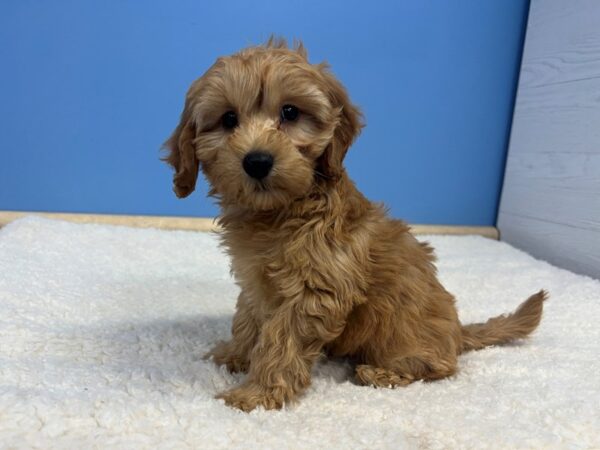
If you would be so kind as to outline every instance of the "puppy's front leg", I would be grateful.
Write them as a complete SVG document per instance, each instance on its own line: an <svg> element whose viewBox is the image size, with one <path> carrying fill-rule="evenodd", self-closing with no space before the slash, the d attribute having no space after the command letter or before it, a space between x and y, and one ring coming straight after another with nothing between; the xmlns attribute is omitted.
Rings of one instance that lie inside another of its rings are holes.
<svg viewBox="0 0 600 450"><path fill-rule="evenodd" d="M280 409L285 402L293 401L310 383L312 365L319 355L324 344L333 340L343 332L346 317L350 310L349 305L344 305L330 294L320 291L306 289L301 298L286 300L262 326L258 341L252 352L248 379L240 386L216 396L225 400L227 404L246 411L262 406L266 409Z"/></svg>
<svg viewBox="0 0 600 450"><path fill-rule="evenodd" d="M236 312L233 319L232 328L232 339L228 341L221 341L209 352L204 356L205 360L211 357L217 365L226 365L231 372L247 372L249 367L250 355L258 337L259 327L253 310L253 306L248 297L242 291L238 298Z"/></svg>

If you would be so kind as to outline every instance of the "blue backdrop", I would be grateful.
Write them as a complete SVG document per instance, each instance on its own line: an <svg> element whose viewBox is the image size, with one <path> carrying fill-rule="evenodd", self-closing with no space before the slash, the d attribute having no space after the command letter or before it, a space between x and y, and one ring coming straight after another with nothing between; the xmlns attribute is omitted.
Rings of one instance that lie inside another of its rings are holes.
<svg viewBox="0 0 600 450"><path fill-rule="evenodd" d="M197 1L2 0L0 8L0 209L106 213L214 216L217 211L202 180L193 196L178 201L171 190L171 170L159 160L159 148L177 123L186 89L217 57L263 41L272 33L305 41L312 62L328 61L366 115L367 127L347 157L347 168L361 190L373 200L386 201L394 215L416 223L494 225L497 211L528 4L528 0L284 1Z"/></svg>

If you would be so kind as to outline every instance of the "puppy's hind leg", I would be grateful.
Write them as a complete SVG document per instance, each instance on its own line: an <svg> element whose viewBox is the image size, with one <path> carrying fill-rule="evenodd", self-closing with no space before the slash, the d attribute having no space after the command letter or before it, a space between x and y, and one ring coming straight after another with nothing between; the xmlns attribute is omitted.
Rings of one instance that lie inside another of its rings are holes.
<svg viewBox="0 0 600 450"><path fill-rule="evenodd" d="M221 341L215 345L213 349L204 356L204 359L212 358L217 365L226 365L229 371L234 372L248 372L250 363L250 354L257 340L259 331L259 326L253 313L250 303L244 294L240 293L237 304L237 310L234 316L232 326L232 339L228 341Z"/></svg>

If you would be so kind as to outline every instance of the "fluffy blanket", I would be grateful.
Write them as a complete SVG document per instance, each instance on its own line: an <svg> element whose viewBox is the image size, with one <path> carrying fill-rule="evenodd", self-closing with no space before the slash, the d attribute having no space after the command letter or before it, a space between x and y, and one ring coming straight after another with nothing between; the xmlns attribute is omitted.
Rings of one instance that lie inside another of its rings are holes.
<svg viewBox="0 0 600 450"><path fill-rule="evenodd" d="M458 374L448 379L391 390L357 386L352 380L352 369L346 361L320 361L314 369L313 383L299 403L278 411L256 410L249 414L228 408L212 396L244 379L200 358L216 340L228 338L237 290L229 274L228 261L212 234L67 223L28 216L0 229L0 448L259 448L600 448L600 282L540 262L504 243L473 236L425 236L437 249L441 282L456 295L462 322L480 321L513 309L530 294L545 287L550 293L541 326L529 340L508 346L489 348L461 356Z"/></svg>

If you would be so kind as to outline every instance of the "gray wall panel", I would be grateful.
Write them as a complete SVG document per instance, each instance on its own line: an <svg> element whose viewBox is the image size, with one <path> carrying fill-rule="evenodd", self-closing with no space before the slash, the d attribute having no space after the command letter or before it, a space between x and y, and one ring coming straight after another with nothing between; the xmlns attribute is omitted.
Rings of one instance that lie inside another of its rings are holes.
<svg viewBox="0 0 600 450"><path fill-rule="evenodd" d="M511 135L504 183L497 225L502 239L525 250L538 257L572 270L600 278L600 2L593 0L532 0Z"/></svg>

